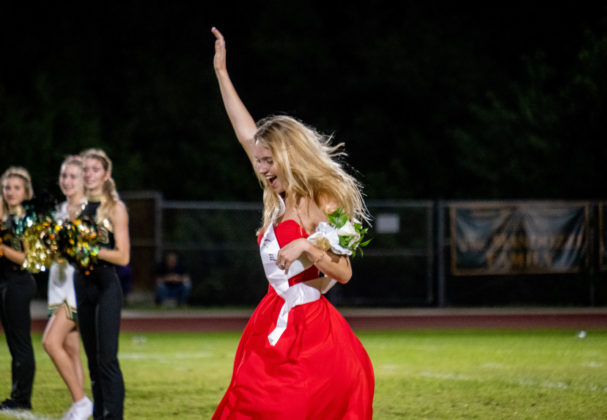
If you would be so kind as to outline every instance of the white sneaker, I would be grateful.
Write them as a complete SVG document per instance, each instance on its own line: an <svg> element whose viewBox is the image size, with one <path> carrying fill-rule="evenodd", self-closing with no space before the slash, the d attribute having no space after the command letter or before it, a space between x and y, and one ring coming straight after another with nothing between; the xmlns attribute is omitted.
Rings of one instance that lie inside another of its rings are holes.
<svg viewBox="0 0 607 420"><path fill-rule="evenodd" d="M93 411L93 403L88 397L84 397L81 401L72 404L71 408L68 411L65 416L62 420L85 420L89 419L92 415Z"/></svg>

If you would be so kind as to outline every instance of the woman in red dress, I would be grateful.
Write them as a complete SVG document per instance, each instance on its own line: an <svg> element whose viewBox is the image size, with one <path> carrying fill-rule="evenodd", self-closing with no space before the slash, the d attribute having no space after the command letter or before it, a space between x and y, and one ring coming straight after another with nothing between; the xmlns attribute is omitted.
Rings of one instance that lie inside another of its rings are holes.
<svg viewBox="0 0 607 420"><path fill-rule="evenodd" d="M342 144L332 146L329 139L293 118L286 116L271 116L256 124L237 94L227 72L225 41L220 32L213 27L212 32L216 36L214 66L224 104L235 133L251 162L263 188L264 216L258 236L261 258L269 285L268 291L254 312L244 331L237 350L231 382L212 419L261 419L265 420L334 419L371 419L374 388L374 373L368 354L343 317L323 295L335 281L346 284L353 274L348 253L329 239L314 241L307 239L311 235L318 238L320 227L328 228L328 214L339 208L351 219L369 220L359 183L342 169L336 158L343 155Z"/></svg>

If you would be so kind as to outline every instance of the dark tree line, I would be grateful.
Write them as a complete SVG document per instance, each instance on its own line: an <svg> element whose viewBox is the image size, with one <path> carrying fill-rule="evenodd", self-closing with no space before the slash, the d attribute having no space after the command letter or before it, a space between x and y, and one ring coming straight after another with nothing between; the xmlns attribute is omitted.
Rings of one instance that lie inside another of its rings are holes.
<svg viewBox="0 0 607 420"><path fill-rule="evenodd" d="M607 9L597 4L543 7L528 5L472 6L382 2L301 4L271 1L261 3L195 5L189 2L122 2L72 6L43 3L0 7L3 63L0 67L0 161L2 169L15 163L29 168L38 191L55 191L57 168L64 156L94 145L106 149L116 164L115 178L120 190L156 190L173 199L220 200L259 200L259 191L244 154L239 149L221 104L212 69L213 40L209 27L219 26L228 40L228 66L238 90L256 119L271 113L289 113L346 142L352 166L358 170L369 198L607 198L607 155L605 119L607 112Z"/></svg>

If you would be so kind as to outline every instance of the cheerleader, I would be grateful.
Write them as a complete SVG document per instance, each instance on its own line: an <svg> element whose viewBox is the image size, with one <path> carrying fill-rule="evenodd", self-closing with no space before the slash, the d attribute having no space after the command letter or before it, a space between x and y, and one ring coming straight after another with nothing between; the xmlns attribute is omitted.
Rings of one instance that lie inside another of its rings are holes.
<svg viewBox="0 0 607 420"><path fill-rule="evenodd" d="M73 420L88 419L92 414L93 403L84 393L84 377L80 354L80 345L77 327L77 307L74 286L74 280L75 268L65 260L60 260L52 263L49 270L48 293L48 303L50 318L43 334L42 343L45 350L50 357L69 390L73 402L71 407L65 415L64 420ZM78 156L69 156L61 165L59 180L59 186L67 200L58 206L55 217L59 221L72 220L78 217L84 209L87 203L84 193L82 170L82 159Z"/></svg>
<svg viewBox="0 0 607 420"><path fill-rule="evenodd" d="M345 320L323 295L335 280L345 285L353 274L349 258L336 242L328 249L307 239L322 232L321 227L330 228L327 215L340 208L350 218L367 219L367 213L358 182L344 171L336 158L343 155L340 145L332 146L329 139L299 121L287 116L268 117L256 124L237 94L227 73L225 43L222 35L213 27L216 39L214 65L224 105L237 137L256 171L257 177L263 188L264 215L258 238L262 263L269 284L268 291L255 310L243 333L236 354L231 382L213 417L214 420L249 419L371 419L374 390L374 373L368 354Z"/></svg>
<svg viewBox="0 0 607 420"><path fill-rule="evenodd" d="M21 269L25 256L23 243L16 235L16 222L25 216L25 212L22 203L33 198L33 190L30 176L27 170L21 167L9 167L0 178L2 187L2 210L3 240L0 244L0 317L5 334L12 360L12 390L9 398L0 403L0 410L22 409L31 410L31 400L35 368L35 361L31 338L31 326L30 303L36 292L36 283L30 272Z"/></svg>
<svg viewBox="0 0 607 420"><path fill-rule="evenodd" d="M101 245L97 255L98 262L88 274L79 269L76 275L75 284L78 312L79 328L87 357L94 402L93 415L94 419L122 419L124 406L124 382L118 359L118 347L122 297L121 285L115 269L115 265L125 266L129 263L130 243L128 228L128 217L125 204L119 199L112 176L112 164L105 152L99 149L88 149L81 154L83 161L83 179L88 202L82 214L82 218L88 218L97 222L102 230Z"/></svg>

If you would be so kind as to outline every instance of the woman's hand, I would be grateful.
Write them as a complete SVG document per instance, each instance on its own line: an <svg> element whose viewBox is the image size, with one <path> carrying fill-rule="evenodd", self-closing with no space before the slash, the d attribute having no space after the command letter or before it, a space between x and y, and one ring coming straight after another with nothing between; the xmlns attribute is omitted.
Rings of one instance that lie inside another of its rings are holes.
<svg viewBox="0 0 607 420"><path fill-rule="evenodd" d="M279 250L276 263L278 267L286 272L288 272L290 265L296 260L313 245L310 242L303 238L299 238L287 244Z"/></svg>
<svg viewBox="0 0 607 420"><path fill-rule="evenodd" d="M303 255L311 262L323 273L341 283L345 284L351 279L352 271L349 258L344 255L336 255L327 251L323 251L315 246L305 238L301 238L293 241L281 248L278 253L276 263L279 269L283 270L288 273L291 264Z"/></svg>
<svg viewBox="0 0 607 420"><path fill-rule="evenodd" d="M223 36L214 26L211 30L216 39L215 44L214 66L215 72L226 71L227 67L226 62L226 54L225 41Z"/></svg>

